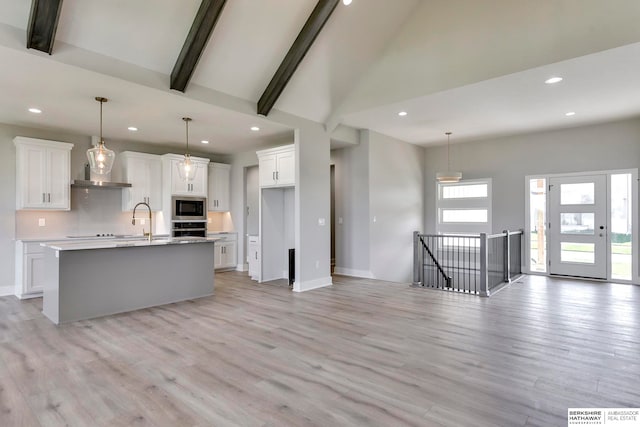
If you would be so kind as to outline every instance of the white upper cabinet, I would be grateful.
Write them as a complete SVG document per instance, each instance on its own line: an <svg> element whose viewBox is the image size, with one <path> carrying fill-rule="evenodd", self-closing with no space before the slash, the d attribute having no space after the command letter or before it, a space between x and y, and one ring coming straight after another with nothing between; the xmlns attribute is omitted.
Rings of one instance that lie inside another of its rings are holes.
<svg viewBox="0 0 640 427"><path fill-rule="evenodd" d="M162 210L162 165L160 156L143 153L131 152L123 152L118 155L117 160L120 165L120 179L125 182L132 184L132 188L124 188L122 192L122 207L123 211L132 211L137 203L142 202L148 203L153 211L157 211Z"/></svg>
<svg viewBox="0 0 640 427"><path fill-rule="evenodd" d="M227 164L213 163L209 163L208 168L208 211L225 212L230 211L230 178L231 166Z"/></svg>
<svg viewBox="0 0 640 427"><path fill-rule="evenodd" d="M272 149L258 151L257 154L259 162L259 179L260 187L283 187L295 185L295 147L293 144Z"/></svg>
<svg viewBox="0 0 640 427"><path fill-rule="evenodd" d="M195 168L195 172L194 179L190 181L186 181L180 177L179 167L184 157L182 155L170 154L162 155L163 179L163 183L171 189L170 195L181 195L199 197L207 197L208 183L208 164L211 160L203 158L191 157L192 163Z"/></svg>
<svg viewBox="0 0 640 427"><path fill-rule="evenodd" d="M22 137L17 137L13 139L16 147L16 209L21 210L29 209L38 210L70 210L70 154L73 144Z"/></svg>

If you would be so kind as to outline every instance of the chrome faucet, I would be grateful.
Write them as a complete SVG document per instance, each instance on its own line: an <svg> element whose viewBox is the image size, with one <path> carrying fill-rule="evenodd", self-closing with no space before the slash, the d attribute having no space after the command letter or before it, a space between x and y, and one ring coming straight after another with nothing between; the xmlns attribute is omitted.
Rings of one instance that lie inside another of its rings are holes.
<svg viewBox="0 0 640 427"><path fill-rule="evenodd" d="M140 202L135 205L133 211L132 224L135 225L135 221L136 219L135 215L137 207L141 205L142 205L146 206L149 211L149 224L150 230L149 228L148 239L150 243L152 240L152 232L153 226L152 211L149 204L145 202ZM143 235L145 234L143 228Z"/></svg>

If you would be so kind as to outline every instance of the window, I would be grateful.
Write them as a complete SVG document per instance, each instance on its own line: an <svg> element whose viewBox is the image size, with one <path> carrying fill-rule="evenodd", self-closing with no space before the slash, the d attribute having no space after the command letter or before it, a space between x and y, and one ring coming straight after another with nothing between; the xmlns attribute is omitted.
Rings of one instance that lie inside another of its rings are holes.
<svg viewBox="0 0 640 427"><path fill-rule="evenodd" d="M547 272L547 257L546 236L547 182L546 178L530 178L528 183L529 191L529 251L530 265L529 267L532 272ZM562 230L565 234L571 230L585 230L576 227L572 223L582 222L582 218L575 217L563 218Z"/></svg>
<svg viewBox="0 0 640 427"><path fill-rule="evenodd" d="M491 233L491 179L483 179L482 180L464 181L457 183L438 183L437 216L438 214L436 231L440 234L470 234Z"/></svg>

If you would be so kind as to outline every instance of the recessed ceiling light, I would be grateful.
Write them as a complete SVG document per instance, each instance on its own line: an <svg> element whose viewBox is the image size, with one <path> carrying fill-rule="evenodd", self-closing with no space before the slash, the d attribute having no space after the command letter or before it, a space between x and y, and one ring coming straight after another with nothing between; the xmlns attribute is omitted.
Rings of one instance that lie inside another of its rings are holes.
<svg viewBox="0 0 640 427"><path fill-rule="evenodd" d="M253 126L249 129L252 131L256 132L260 130L260 128L256 126Z"/></svg>
<svg viewBox="0 0 640 427"><path fill-rule="evenodd" d="M402 117L407 116L408 113L406 111L402 111L397 114Z"/></svg>
<svg viewBox="0 0 640 427"><path fill-rule="evenodd" d="M560 77L555 76L550 78L545 81L546 84L554 84L562 81L563 79L564 78Z"/></svg>
<svg viewBox="0 0 640 427"><path fill-rule="evenodd" d="M128 130L133 132L138 131L138 128L133 126L129 126L128 129Z"/></svg>
<svg viewBox="0 0 640 427"><path fill-rule="evenodd" d="M574 116L576 113L572 111L570 112L568 112L564 115L569 116Z"/></svg>
<svg viewBox="0 0 640 427"><path fill-rule="evenodd" d="M351 4L352 2L352 0L342 0L343 4L347 6Z"/></svg>
<svg viewBox="0 0 640 427"><path fill-rule="evenodd" d="M204 144L209 144L209 141L207 140L201 140L201 143Z"/></svg>
<svg viewBox="0 0 640 427"><path fill-rule="evenodd" d="M39 114L43 111L37 108L29 108L28 111L35 114Z"/></svg>

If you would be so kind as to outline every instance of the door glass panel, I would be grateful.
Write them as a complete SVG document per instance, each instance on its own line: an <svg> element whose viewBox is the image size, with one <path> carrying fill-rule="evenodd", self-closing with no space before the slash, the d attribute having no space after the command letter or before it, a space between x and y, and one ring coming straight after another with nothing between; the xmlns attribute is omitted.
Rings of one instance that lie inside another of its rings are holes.
<svg viewBox="0 0 640 427"><path fill-rule="evenodd" d="M611 174L611 270L612 278L617 279L632 280L632 256L632 197L631 174Z"/></svg>
<svg viewBox="0 0 640 427"><path fill-rule="evenodd" d="M561 205L583 205L587 204L590 205L594 204L595 198L595 184L592 182L584 182L586 183L561 184Z"/></svg>
<svg viewBox="0 0 640 427"><path fill-rule="evenodd" d="M594 229L595 213L561 213L561 234L568 234L593 235L595 231Z"/></svg>
<svg viewBox="0 0 640 427"><path fill-rule="evenodd" d="M595 264L595 244L589 243L561 242L561 262L565 262L589 264Z"/></svg>
<svg viewBox="0 0 640 427"><path fill-rule="evenodd" d="M529 217L530 221L530 267L531 271L546 272L547 261L546 246L546 191L547 187L545 178L530 179L529 185L530 211Z"/></svg>

